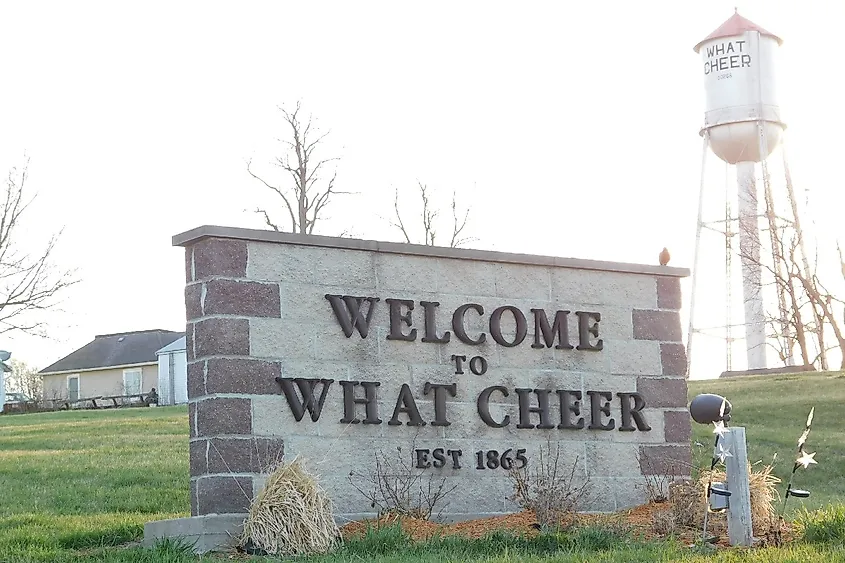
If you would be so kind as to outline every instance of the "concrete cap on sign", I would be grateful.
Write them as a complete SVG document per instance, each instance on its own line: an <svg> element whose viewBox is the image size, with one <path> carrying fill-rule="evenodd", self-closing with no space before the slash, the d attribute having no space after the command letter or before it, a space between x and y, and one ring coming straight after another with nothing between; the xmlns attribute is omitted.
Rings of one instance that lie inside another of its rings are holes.
<svg viewBox="0 0 845 563"><path fill-rule="evenodd" d="M736 11L733 15L694 47L694 51L698 53L702 45L707 42L715 39L738 36L750 31L757 31L762 35L774 38L778 43L778 45L782 45L783 41L781 38L747 19L741 16Z"/></svg>
<svg viewBox="0 0 845 563"><path fill-rule="evenodd" d="M667 277L686 277L690 275L690 269L656 265L626 263L585 259L511 253L494 251L454 248L348 238L311 235L209 225L204 225L176 235L172 237L172 245L177 246L188 246L206 238L220 238L327 248L368 251L389 254L396 254L526 265L541 266L652 275Z"/></svg>

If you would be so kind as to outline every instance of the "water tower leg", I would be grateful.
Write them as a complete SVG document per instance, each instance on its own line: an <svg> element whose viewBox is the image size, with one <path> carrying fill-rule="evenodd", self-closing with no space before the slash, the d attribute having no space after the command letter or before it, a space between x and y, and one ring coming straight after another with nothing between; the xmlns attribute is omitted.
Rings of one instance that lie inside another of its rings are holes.
<svg viewBox="0 0 845 563"><path fill-rule="evenodd" d="M760 243L758 217L758 204L754 162L739 162L737 166L737 174L739 199L740 259L742 265L743 293L745 318L746 345L748 369L757 369L766 368L766 332L761 281Z"/></svg>
<svg viewBox="0 0 845 563"><path fill-rule="evenodd" d="M694 257L692 275L692 284L689 311L689 321L687 337L686 355L687 359L686 376L689 379L691 372L692 352L693 336L695 332L695 313L697 289L699 274L699 267L701 236L703 224L703 208L705 189L704 179L705 181L706 164L709 142L709 133L705 132L703 138L700 185L699 190L699 200L698 205Z"/></svg>

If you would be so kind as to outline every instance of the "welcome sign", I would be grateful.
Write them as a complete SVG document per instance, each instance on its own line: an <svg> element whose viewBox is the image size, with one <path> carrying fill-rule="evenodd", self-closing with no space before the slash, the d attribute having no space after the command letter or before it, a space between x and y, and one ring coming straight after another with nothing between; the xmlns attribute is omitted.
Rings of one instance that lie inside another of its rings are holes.
<svg viewBox="0 0 845 563"><path fill-rule="evenodd" d="M379 456L396 455L415 470L450 483L443 516L453 519L514 511L509 470L533 467L543 448L557 447L576 478L588 482L592 493L583 509L605 512L644 502L644 473L664 471L688 472L690 454L684 356L679 319L681 269L266 232L216 227L202 227L174 237L174 243L186 248L191 482L192 514L196 517L246 513L250 498L262 486L266 460L301 455L332 498L336 514L349 519L372 515L374 509L350 477L373 471Z"/></svg>
<svg viewBox="0 0 845 563"><path fill-rule="evenodd" d="M505 428L511 423L510 416L506 415L500 420L494 420L490 412L491 395L498 392L505 399L513 392L518 398L518 419L514 421L517 429L585 429L585 422L581 412L582 390L558 389L507 388L500 385L491 385L482 390L476 400L478 417L490 428ZM333 379L276 377L296 422L302 421L307 409L312 422L318 422ZM378 396L380 381L345 381L337 382L342 391L343 416L338 422L342 424L383 424L379 415ZM325 294L344 334L348 339L357 331L361 338L367 338L372 317L380 298L346 296ZM554 348L558 350L574 350L568 335L570 310L557 310L551 325L544 309L531 308L534 319L534 336L532 348ZM495 343L505 347L516 347L526 339L528 329L525 314L512 304L493 309L489 319L489 333ZM388 320L387 340L414 342L418 336L411 317L416 303L408 299L387 298ZM425 381L421 393L433 400L432 426L449 427L452 423L448 418L447 400L457 398L458 382L436 383ZM645 403L640 393L618 392L622 431L651 431L642 413ZM426 426L408 382L401 385L388 426L402 426L404 417L406 426ZM614 430L616 421L610 417L610 402L614 395L611 391L586 390L590 406L589 430ZM577 350L602 351L604 342L599 337L600 312L576 311L578 334ZM458 306L451 316L451 326L458 340L471 346L485 343L487 333L468 336L464 318L469 310L484 316L484 307L476 302ZM419 342L442 344L449 342L451 334L447 330L439 336L436 325L439 302L421 301L420 305L424 312L424 334ZM482 376L487 374L489 362L479 354L467 360L467 356L452 354L456 376L465 375L464 363L472 374ZM510 337L504 336L502 320L505 312L511 316L513 331ZM559 424L551 419L551 395L558 402ZM454 468L459 468L460 450L450 450ZM426 450L418 450L418 467L429 467L425 463ZM364 407L363 419L357 416L359 403ZM355 397L359 386L363 391L363 397ZM538 416L537 424L532 423L532 413Z"/></svg>

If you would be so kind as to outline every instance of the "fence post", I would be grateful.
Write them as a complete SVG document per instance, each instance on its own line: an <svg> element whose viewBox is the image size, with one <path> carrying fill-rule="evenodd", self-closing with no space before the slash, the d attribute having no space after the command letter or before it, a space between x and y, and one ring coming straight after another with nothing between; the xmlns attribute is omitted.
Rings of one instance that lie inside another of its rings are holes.
<svg viewBox="0 0 845 563"><path fill-rule="evenodd" d="M727 488L730 492L728 512L728 532L730 544L735 545L748 546L752 545L753 537L748 466L745 427L730 427L725 436L726 446L732 456L725 459L727 483Z"/></svg>

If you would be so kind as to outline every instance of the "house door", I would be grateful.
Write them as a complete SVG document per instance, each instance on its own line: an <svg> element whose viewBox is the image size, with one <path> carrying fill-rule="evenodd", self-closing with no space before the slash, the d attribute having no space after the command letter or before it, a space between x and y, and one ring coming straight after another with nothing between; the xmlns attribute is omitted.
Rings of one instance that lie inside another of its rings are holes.
<svg viewBox="0 0 845 563"><path fill-rule="evenodd" d="M79 376L73 376L67 378L68 392L68 396L70 401L77 401L79 398Z"/></svg>

